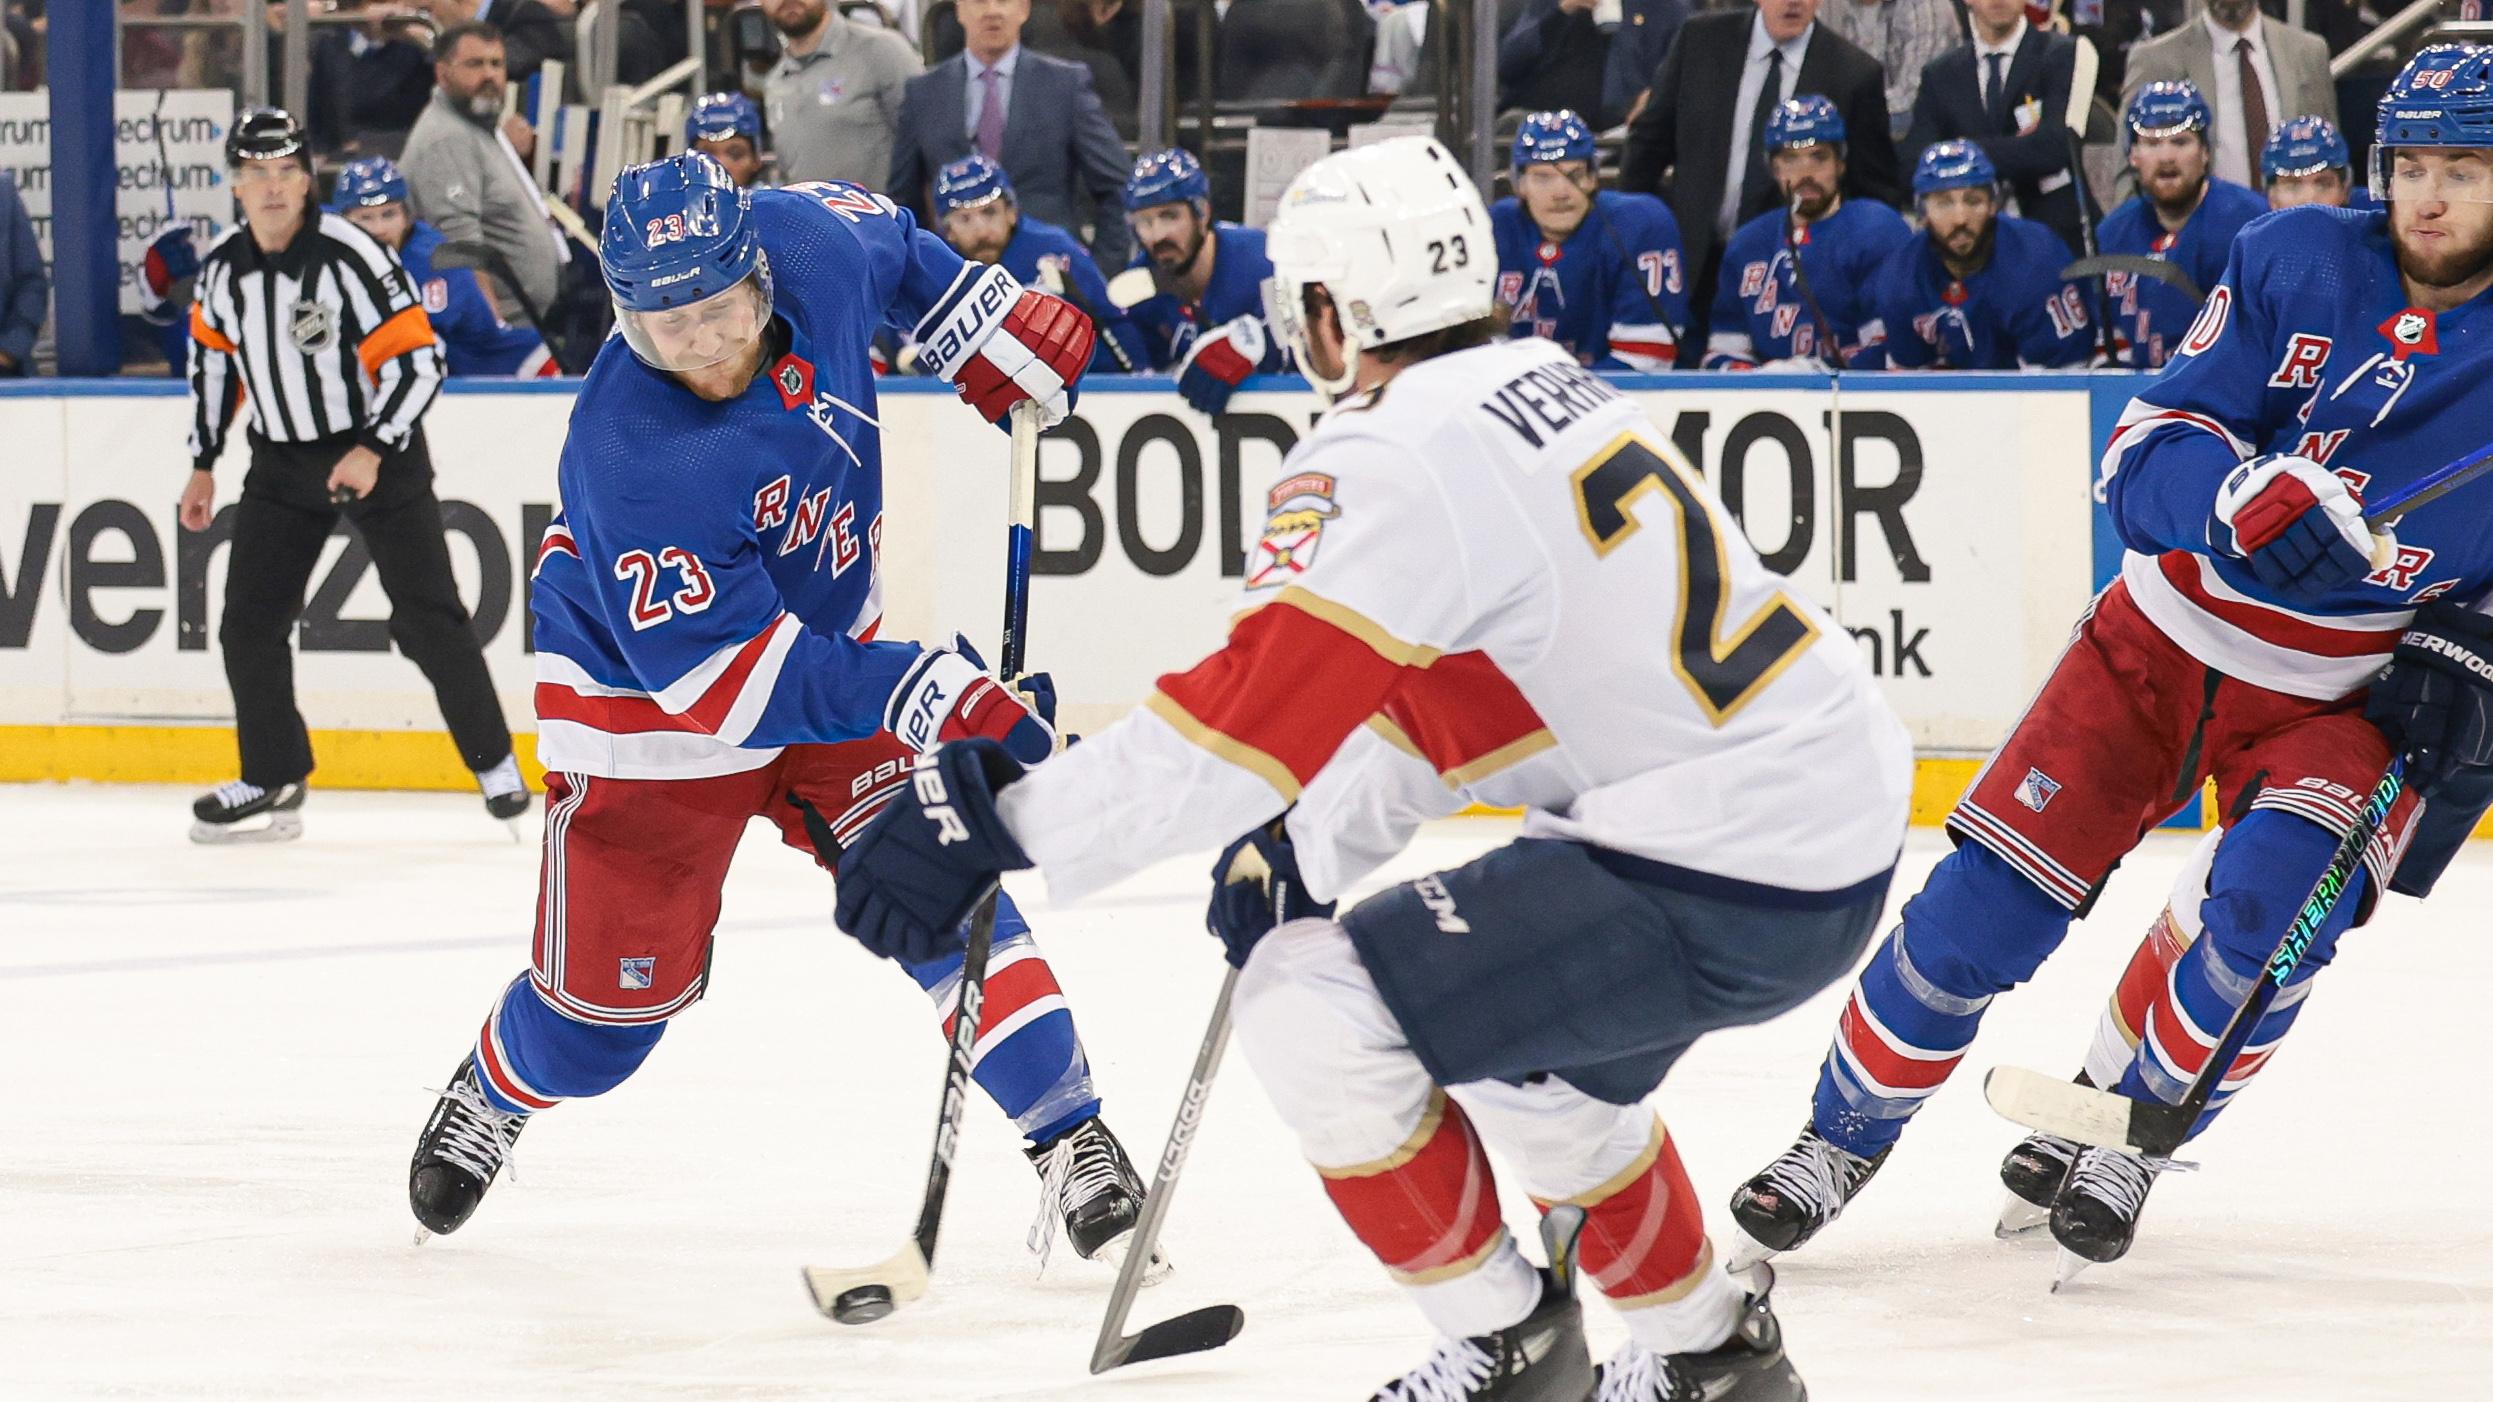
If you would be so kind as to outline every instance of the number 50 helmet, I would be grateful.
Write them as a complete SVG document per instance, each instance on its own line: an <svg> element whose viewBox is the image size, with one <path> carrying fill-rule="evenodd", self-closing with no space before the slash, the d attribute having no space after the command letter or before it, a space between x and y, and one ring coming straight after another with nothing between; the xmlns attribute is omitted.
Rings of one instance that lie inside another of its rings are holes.
<svg viewBox="0 0 2493 1402"><path fill-rule="evenodd" d="M715 159L703 152L687 152L624 169L606 206L600 253L620 332L634 353L653 368L672 372L704 369L732 358L759 337L772 311L770 270L751 219L750 200Z"/></svg>
<svg viewBox="0 0 2493 1402"><path fill-rule="evenodd" d="M1275 272L1264 288L1268 321L1297 355L1301 368L1326 396L1340 395L1354 382L1359 352L1490 316L1497 258L1485 208L1468 175L1447 149L1433 138L1405 137L1332 154L1303 171L1284 192L1267 233L1266 250ZM1319 283L1334 309L1345 338L1342 370L1336 377L1319 376L1306 354L1305 293Z"/></svg>
<svg viewBox="0 0 2493 1402"><path fill-rule="evenodd" d="M2384 201L2429 200L2475 203L2493 202L2493 190L2481 175L2458 170L2399 170L2395 152L2415 148L2493 148L2493 48L2464 44L2432 44L2417 53L2393 81L2379 105L2370 174L2372 192Z"/></svg>

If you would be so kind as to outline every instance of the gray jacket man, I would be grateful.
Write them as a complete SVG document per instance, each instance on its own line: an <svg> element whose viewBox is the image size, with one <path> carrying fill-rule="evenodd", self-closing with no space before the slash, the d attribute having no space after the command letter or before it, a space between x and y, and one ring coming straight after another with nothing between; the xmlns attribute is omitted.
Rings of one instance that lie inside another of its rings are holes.
<svg viewBox="0 0 2493 1402"><path fill-rule="evenodd" d="M479 242L501 253L526 298L542 313L554 307L565 250L531 177L524 174L518 156L497 127L473 120L439 88L413 126L399 161L416 215L439 229L446 242ZM492 282L498 311L508 322L523 322L521 306L495 278Z"/></svg>
<svg viewBox="0 0 2493 1402"><path fill-rule="evenodd" d="M2267 134L2295 116L2316 115L2336 121L2338 110L2327 44L2319 35L2268 18L2257 10L2254 0L2215 0L2207 12L2197 14L2170 32L2139 45L2129 52L2122 94L2123 110L2140 87L2155 81L2186 80L2195 85L2215 113L2215 128L2208 135L2214 176L2253 188L2259 188L2258 158ZM2256 107L2244 103L2241 75L2246 59L2259 89ZM2255 140L2247 132L2251 120L2264 112L2264 129Z"/></svg>
<svg viewBox="0 0 2493 1402"><path fill-rule="evenodd" d="M896 33L857 24L824 6L783 1L772 8L775 23L784 13L801 24L810 10L814 23L786 37L786 53L767 75L763 90L765 110L783 181L839 180L880 191L890 173L895 133L907 81L924 71L918 52Z"/></svg>

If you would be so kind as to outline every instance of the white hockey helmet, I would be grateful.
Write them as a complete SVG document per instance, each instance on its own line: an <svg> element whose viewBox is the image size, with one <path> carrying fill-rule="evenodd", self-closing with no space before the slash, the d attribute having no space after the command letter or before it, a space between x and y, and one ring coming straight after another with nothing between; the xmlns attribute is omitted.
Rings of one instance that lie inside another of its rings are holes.
<svg viewBox="0 0 2493 1402"><path fill-rule="evenodd" d="M1407 137L1334 153L1302 171L1284 193L1267 232L1267 252L1275 272L1265 289L1268 322L1292 349L1302 370L1329 398L1349 389L1362 351L1490 316L1498 261L1486 209L1469 176L1447 148L1431 137ZM1339 377L1320 377L1307 358L1303 292L1321 283L1345 334L1344 366Z"/></svg>

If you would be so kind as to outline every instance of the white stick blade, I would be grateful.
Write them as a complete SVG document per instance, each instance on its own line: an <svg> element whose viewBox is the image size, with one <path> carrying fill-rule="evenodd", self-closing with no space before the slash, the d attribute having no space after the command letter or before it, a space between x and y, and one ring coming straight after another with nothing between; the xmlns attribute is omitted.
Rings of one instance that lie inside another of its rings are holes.
<svg viewBox="0 0 2493 1402"><path fill-rule="evenodd" d="M925 1295L930 1276L926 1260L913 1241L897 1255L872 1267L849 1269L805 1267L801 1274L820 1312L835 1317L835 1305L843 1294L859 1286L878 1286L887 1291L893 1306L905 1305Z"/></svg>
<svg viewBox="0 0 2493 1402"><path fill-rule="evenodd" d="M2115 1093L2086 1087L2069 1080L2018 1067L2004 1066L1991 1069L1984 1081L1985 1097L1997 1114L2031 1129L2092 1145L2145 1152L2129 1142L2135 1101Z"/></svg>

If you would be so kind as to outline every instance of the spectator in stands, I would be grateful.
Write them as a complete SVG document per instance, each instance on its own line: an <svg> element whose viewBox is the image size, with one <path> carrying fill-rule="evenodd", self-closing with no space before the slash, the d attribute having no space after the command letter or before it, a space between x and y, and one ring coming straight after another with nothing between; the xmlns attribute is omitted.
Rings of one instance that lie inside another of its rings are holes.
<svg viewBox="0 0 2493 1402"><path fill-rule="evenodd" d="M464 24L489 23L498 31L505 49L505 67L509 79L524 84L534 77L545 60L570 61L573 47L564 26L544 0L418 0L442 31Z"/></svg>
<svg viewBox="0 0 2493 1402"><path fill-rule="evenodd" d="M1127 313L1111 301L1104 277L1078 240L1061 228L1021 213L1006 173L986 156L974 153L944 166L936 176L933 200L940 235L967 260L1001 265L1024 284L1069 300L1091 318L1098 332L1089 369L1092 373L1135 373L1150 368L1147 352Z"/></svg>
<svg viewBox="0 0 2493 1402"><path fill-rule="evenodd" d="M1605 129L1633 119L1647 97L1649 86L1691 10L1690 0L1622 0L1620 24L1614 32L1603 78L1599 124Z"/></svg>
<svg viewBox="0 0 2493 1402"><path fill-rule="evenodd" d="M1889 368L2000 369L2077 366L2088 362L2095 341L2081 291L2060 275L2068 253L2056 235L2038 223L2001 213L1997 173L1979 147L1960 140L1938 143L1920 154L1913 187L1926 226L1897 249L1879 275L1873 302L1884 328Z"/></svg>
<svg viewBox="0 0 2493 1402"><path fill-rule="evenodd" d="M2116 113L2122 105L2128 55L2149 37L2171 33L2186 24L2191 0L2082 0L2078 0L2070 7L2072 37L2088 39L2097 49L2099 64L2095 95Z"/></svg>
<svg viewBox="0 0 2493 1402"><path fill-rule="evenodd" d="M2209 133L2214 176L2237 185L2256 186L2258 157L2275 125L2291 115L2314 114L2336 120L2337 104L2326 43L2316 35L2264 17L2256 0L2210 0L2197 21L2139 45L2130 54L2122 96L2125 111L2142 88L2158 82L2187 81L2207 100L2214 117Z"/></svg>
<svg viewBox="0 0 2493 1402"><path fill-rule="evenodd" d="M32 349L46 319L50 284L31 218L9 173L0 172L0 377L21 377L32 373Z"/></svg>
<svg viewBox="0 0 2493 1402"><path fill-rule="evenodd" d="M2096 241L2101 254L2150 257L2188 281L2186 288L2158 278L2108 272L2105 285L2118 342L2127 342L2126 361L2138 369L2162 367L2200 310L2202 296L2217 285L2240 227L2268 210L2257 191L2212 176L2210 130L2217 120L2199 92L2188 82L2154 82L2139 90L2124 113L2129 163L2141 193L2105 216Z"/></svg>
<svg viewBox="0 0 2493 1402"><path fill-rule="evenodd" d="M410 133L399 164L409 184L414 214L435 226L450 242L479 243L495 251L509 268L514 285L494 284L496 308L505 321L541 323L554 306L568 249L501 116L507 83L502 39L493 24L469 21L442 30L434 46L436 91ZM527 128L514 117L512 122L524 136Z"/></svg>
<svg viewBox="0 0 2493 1402"><path fill-rule="evenodd" d="M1285 352L1265 324L1262 287L1273 274L1262 231L1210 218L1209 181L1192 153L1174 148L1146 155L1136 163L1122 189L1122 201L1138 248L1133 272L1146 271L1155 292L1129 308L1154 369L1175 371L1185 402L1205 414L1219 414L1247 375L1283 369Z"/></svg>
<svg viewBox="0 0 2493 1402"><path fill-rule="evenodd" d="M1769 120L1765 135L1772 170L1787 208L1771 210L1737 229L1727 246L1703 365L1721 369L1877 369L1885 366L1884 329L1873 301L1879 275L1896 250L1911 237L1911 229L1893 208L1875 201L1843 199L1841 192L1846 127L1830 101L1815 94L1784 103Z"/></svg>
<svg viewBox="0 0 2493 1402"><path fill-rule="evenodd" d="M507 324L497 314L477 272L466 267L439 267L435 260L445 241L439 231L409 213L407 183L399 169L385 157L368 157L351 162L338 174L332 203L351 222L398 255L444 353L450 376L545 377L560 373L537 329Z"/></svg>
<svg viewBox="0 0 2493 1402"><path fill-rule="evenodd" d="M1650 194L1599 190L1594 133L1578 114L1564 109L1526 115L1512 145L1511 178L1516 194L1497 201L1489 211L1499 269L1495 300L1511 334L1556 340L1592 368L1646 372L1671 370L1688 309L1678 227L1667 205Z"/></svg>
<svg viewBox="0 0 2493 1402"><path fill-rule="evenodd" d="M1983 149L2011 193L2008 211L2046 224L2073 250L2085 245L2066 122L2076 61L2075 41L2028 23L2024 0L1966 0L1973 27L1973 41L1931 61L1923 73L1907 146L1917 160L1921 150L1944 140L1965 139Z"/></svg>
<svg viewBox="0 0 2493 1402"><path fill-rule="evenodd" d="M1903 142L1914 116L1925 69L1932 61L1965 43L1968 34L1962 13L1971 0L1828 0L1820 12L1821 23L1845 37L1880 63L1884 72L1886 103L1891 135ZM1908 143L1907 154L1917 154L1922 141Z"/></svg>
<svg viewBox="0 0 2493 1402"><path fill-rule="evenodd" d="M2262 168L2270 209L2281 209L2309 203L2343 208L2354 202L2348 146L2335 125L2323 117L2305 116L2286 122L2277 129L2262 152ZM2362 204L2368 208L2372 203L2366 190Z"/></svg>
<svg viewBox="0 0 2493 1402"><path fill-rule="evenodd" d="M1131 243L1117 204L1125 169L1125 150L1093 89L1090 73L1083 65L1027 50L1020 42L1032 0L960 0L956 11L966 34L966 49L907 82L897 122L887 192L925 218L928 182L940 166L976 150L1009 173L1024 211L1069 230L1086 231L1093 258L1104 268L1122 266Z"/></svg>
<svg viewBox="0 0 2493 1402"><path fill-rule="evenodd" d="M317 28L310 69L311 102L308 125L316 148L324 153L361 152L395 155L431 96L434 81L426 31L410 22L406 11L375 10L375 17L357 24Z"/></svg>
<svg viewBox="0 0 2493 1402"><path fill-rule="evenodd" d="M764 99L784 181L841 180L881 190L892 171L893 144L906 82L925 70L915 46L897 34L861 25L838 13L826 0L768 0L769 19L785 40L785 53L764 81Z"/></svg>
<svg viewBox="0 0 2493 1402"><path fill-rule="evenodd" d="M1585 95L1601 91L1612 37L1621 20L1618 6L1608 6L1608 23L1601 22L1602 0L1530 0L1500 43L1497 71L1499 106L1506 110L1521 109L1532 112L1574 108L1583 104Z"/></svg>
<svg viewBox="0 0 2493 1402"><path fill-rule="evenodd" d="M1217 29L1214 96L1223 101L1285 101L1356 97L1364 91L1374 24L1362 6L1346 0L1254 0L1229 6Z"/></svg>
<svg viewBox="0 0 2493 1402"><path fill-rule="evenodd" d="M1690 280L1692 320L1701 324L1711 313L1723 243L1739 225L1776 206L1781 200L1767 167L1761 131L1779 103L1812 92L1832 99L1849 133L1844 193L1895 204L1901 200L1880 65L1840 35L1815 23L1820 0L1756 0L1753 6L1694 15L1681 27L1642 111L1629 128L1619 189L1661 193L1678 218ZM1704 344L1702 324L1692 326L1682 348Z"/></svg>
<svg viewBox="0 0 2493 1402"><path fill-rule="evenodd" d="M751 99L739 91L707 94L697 100L685 123L683 137L685 148L705 151L718 161L740 188L752 188L760 184L767 157L760 111Z"/></svg>

